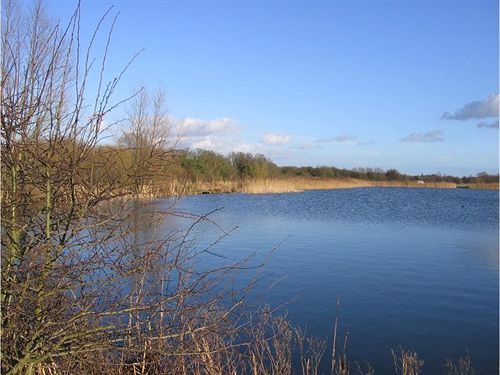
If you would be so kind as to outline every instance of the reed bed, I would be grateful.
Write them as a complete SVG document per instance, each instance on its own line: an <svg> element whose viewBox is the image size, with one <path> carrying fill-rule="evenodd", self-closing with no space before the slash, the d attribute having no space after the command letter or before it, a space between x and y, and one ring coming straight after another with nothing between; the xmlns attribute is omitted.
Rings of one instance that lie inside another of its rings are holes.
<svg viewBox="0 0 500 375"><path fill-rule="evenodd" d="M468 185L468 188L473 189L481 189L498 190L499 188L499 183L497 182L493 182L495 183L472 183Z"/></svg>
<svg viewBox="0 0 500 375"><path fill-rule="evenodd" d="M265 193L277 193L296 192L306 190L313 190L336 189L362 187L367 187L371 186L369 182L357 179L342 179L320 178L305 178L299 177L297 178L271 179L257 180L250 180L242 182L242 192L254 194Z"/></svg>
<svg viewBox="0 0 500 375"><path fill-rule="evenodd" d="M443 182L429 183L422 184L415 181L372 181L350 178L343 179L323 178L308 178L299 177L295 178L270 179L252 180L247 180L235 185L235 191L252 194L297 192L307 190L317 190L340 189L368 187L404 187L427 188L456 188L456 184Z"/></svg>
<svg viewBox="0 0 500 375"><path fill-rule="evenodd" d="M206 181L199 181L181 180L176 178L172 178L156 184L153 186L146 186L144 190L140 195L143 198L147 198L204 194L231 193L237 192L249 194L270 194L298 192L308 190L346 189L350 188L373 187L435 188L446 189L462 188L479 189L499 189L499 183L476 183L459 185L449 182L431 182L419 183L416 181L374 181L351 178L325 178L303 177L288 177L286 178L248 179L243 180L237 179L232 180Z"/></svg>
<svg viewBox="0 0 500 375"><path fill-rule="evenodd" d="M236 191L253 194L268 193L280 193L295 192L307 190L348 189L346 188L374 187L434 188L447 189L454 189L460 186L451 182L431 182L419 183L416 181L373 181L351 178L340 179L328 178L310 178L298 177L296 178L283 178L242 181L235 185L232 191ZM465 185L462 187L473 189L499 189L499 183L474 183Z"/></svg>
<svg viewBox="0 0 500 375"><path fill-rule="evenodd" d="M416 181L370 181L371 185L369 186L386 187L400 187L423 188L436 188L453 189L457 187L457 184L449 182L433 182L419 183Z"/></svg>

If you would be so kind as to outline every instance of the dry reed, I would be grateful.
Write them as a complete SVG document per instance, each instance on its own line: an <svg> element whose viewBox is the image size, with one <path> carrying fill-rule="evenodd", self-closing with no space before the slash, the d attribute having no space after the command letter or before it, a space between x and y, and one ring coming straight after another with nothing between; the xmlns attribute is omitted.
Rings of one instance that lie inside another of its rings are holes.
<svg viewBox="0 0 500 375"><path fill-rule="evenodd" d="M207 181L197 181L183 180L172 177L152 186L144 186L143 192L139 195L143 198L153 198L157 197L225 193L232 193L237 192L249 194L268 194L301 192L307 190L318 190L341 189L369 187L433 188L446 189L464 188L477 189L499 189L499 183L478 183L459 185L449 182L433 182L419 183L415 181L374 181L352 178L335 178L293 177L258 179Z"/></svg>

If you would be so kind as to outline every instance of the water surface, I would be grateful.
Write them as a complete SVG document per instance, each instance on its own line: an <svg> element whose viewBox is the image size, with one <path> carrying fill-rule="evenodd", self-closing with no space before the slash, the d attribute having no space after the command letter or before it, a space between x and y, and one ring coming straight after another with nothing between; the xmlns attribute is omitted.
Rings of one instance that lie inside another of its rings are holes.
<svg viewBox="0 0 500 375"><path fill-rule="evenodd" d="M220 208L209 217L226 231L238 227L216 245L215 250L233 260L241 259L256 251L256 259L261 259L279 244L278 250L271 256L263 273L266 278L260 282L252 297L254 304L265 303L275 306L284 304L289 318L313 335L330 340L335 315L337 299L340 299L340 331L349 333L348 357L352 361L368 361L378 373L390 373L392 364L391 349L399 346L416 351L425 360L424 373L441 373L446 358L456 359L468 350L478 374L492 374L498 372L498 191L451 189L362 188L358 189L311 191L301 193L253 195L238 194L202 195L182 198L176 205L177 210L203 215ZM215 225L205 224L197 228L198 246L206 246L223 233ZM168 219L163 226L164 231L189 224L183 219ZM243 286L253 274L243 272L236 282ZM159 200L154 203L159 208L172 206L171 200ZM206 262L219 262L216 258Z"/></svg>

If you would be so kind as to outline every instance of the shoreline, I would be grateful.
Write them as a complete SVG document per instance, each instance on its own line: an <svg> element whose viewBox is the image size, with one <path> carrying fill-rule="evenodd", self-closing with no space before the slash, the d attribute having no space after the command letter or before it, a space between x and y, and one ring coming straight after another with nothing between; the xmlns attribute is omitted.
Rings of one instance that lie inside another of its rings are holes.
<svg viewBox="0 0 500 375"><path fill-rule="evenodd" d="M499 183L481 183L459 184L448 182L428 182L420 183L416 181L374 181L351 178L345 179L323 178L295 177L293 178L281 178L248 180L216 181L208 182L204 181L180 183L176 181L160 186L146 188L144 193L140 195L140 199L164 198L171 197L213 194L241 193L246 194L268 194L291 193L302 192L308 190L326 190L360 188L374 187L434 189L461 189L488 190L499 190Z"/></svg>

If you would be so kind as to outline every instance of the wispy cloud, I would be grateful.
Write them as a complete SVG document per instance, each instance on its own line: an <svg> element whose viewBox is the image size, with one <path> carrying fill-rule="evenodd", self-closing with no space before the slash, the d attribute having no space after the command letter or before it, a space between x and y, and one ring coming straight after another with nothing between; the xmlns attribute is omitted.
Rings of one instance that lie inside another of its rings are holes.
<svg viewBox="0 0 500 375"><path fill-rule="evenodd" d="M178 143L179 147L193 150L198 149L202 149L214 151L223 154L228 154L232 152L248 152L256 154L259 153L264 154L273 160L284 162L296 156L294 151L289 148L283 147L276 147L277 144L287 144L292 141L292 137L288 135L272 134L270 138L268 133L265 138L268 142L249 142L244 137L244 127L238 120L226 117L215 118L210 120L195 118L188 118L181 120L171 119L172 123L176 124L179 128L179 139Z"/></svg>
<svg viewBox="0 0 500 375"><path fill-rule="evenodd" d="M251 146L242 141L241 136L241 126L237 120L225 117L210 120L195 118L186 118L180 121L173 119L172 121L178 124L179 128L179 142L181 147L193 149L205 149L225 153L236 151L247 151Z"/></svg>
<svg viewBox="0 0 500 375"><path fill-rule="evenodd" d="M361 141L356 143L356 146L362 146L374 144L375 143L371 140L367 141L363 141L365 142Z"/></svg>
<svg viewBox="0 0 500 375"><path fill-rule="evenodd" d="M357 137L353 135L346 133L333 137L319 138L315 140L314 139L314 143L319 144L324 144L336 142L339 143L354 143L357 139Z"/></svg>
<svg viewBox="0 0 500 375"><path fill-rule="evenodd" d="M328 144L335 143L339 143L358 146L370 145L373 144L373 140L363 141L359 140L356 136L347 133L332 137L318 138L312 141L304 142L296 144L295 147L304 150L319 149Z"/></svg>
<svg viewBox="0 0 500 375"><path fill-rule="evenodd" d="M262 137L262 142L269 145L283 145L290 144L293 138L289 135L268 133Z"/></svg>
<svg viewBox="0 0 500 375"><path fill-rule="evenodd" d="M331 143L335 141L335 137L330 137L326 138L319 138L314 140L314 143L320 145L318 144L322 144Z"/></svg>
<svg viewBox="0 0 500 375"><path fill-rule="evenodd" d="M434 131L432 131L424 133L413 133L405 137L400 140L402 142L421 143L425 143L440 142L444 141L443 132L438 130Z"/></svg>
<svg viewBox="0 0 500 375"><path fill-rule="evenodd" d="M472 119L481 119L494 117L498 117L499 113L499 104L500 98L499 94L489 96L481 101L476 101L466 104L461 108L457 110L452 113L446 112L442 115L441 119L454 120L464 121Z"/></svg>
<svg viewBox="0 0 500 375"><path fill-rule="evenodd" d="M343 134L333 138L334 141L341 143L351 143L356 141L357 139L357 137L349 134Z"/></svg>
<svg viewBox="0 0 500 375"><path fill-rule="evenodd" d="M477 124L477 127L480 128L499 129L499 120L497 120L491 123L481 122Z"/></svg>
<svg viewBox="0 0 500 375"><path fill-rule="evenodd" d="M192 137L199 137L216 134L225 133L231 133L238 132L240 129L238 122L234 119L224 117L211 120L207 120L196 118L185 118L181 123L181 134L185 136Z"/></svg>
<svg viewBox="0 0 500 375"><path fill-rule="evenodd" d="M302 142L297 144L296 143L295 147L302 150L309 150L321 148L321 147L318 143L312 142Z"/></svg>

